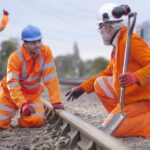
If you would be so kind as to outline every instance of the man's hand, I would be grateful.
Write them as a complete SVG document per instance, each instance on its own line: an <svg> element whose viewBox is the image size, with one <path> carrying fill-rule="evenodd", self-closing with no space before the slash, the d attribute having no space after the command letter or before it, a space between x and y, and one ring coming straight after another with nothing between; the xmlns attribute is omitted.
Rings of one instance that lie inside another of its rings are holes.
<svg viewBox="0 0 150 150"><path fill-rule="evenodd" d="M22 104L21 111L21 115L24 116L30 116L35 113L35 111L33 107L29 104L26 102Z"/></svg>
<svg viewBox="0 0 150 150"><path fill-rule="evenodd" d="M54 103L53 105L52 103L53 109L63 109L64 110L65 109L62 103Z"/></svg>
<svg viewBox="0 0 150 150"><path fill-rule="evenodd" d="M139 83L139 81L133 73L128 72L124 74L122 74L120 75L119 80L121 86L124 87L131 86L131 85Z"/></svg>
<svg viewBox="0 0 150 150"><path fill-rule="evenodd" d="M9 12L7 10L3 9L3 15L8 16L9 14Z"/></svg>
<svg viewBox="0 0 150 150"><path fill-rule="evenodd" d="M73 100L78 98L79 97L85 92L83 88L81 87L83 86L79 86L75 87L70 90L66 93L67 98L68 96L67 101L72 100L73 102Z"/></svg>

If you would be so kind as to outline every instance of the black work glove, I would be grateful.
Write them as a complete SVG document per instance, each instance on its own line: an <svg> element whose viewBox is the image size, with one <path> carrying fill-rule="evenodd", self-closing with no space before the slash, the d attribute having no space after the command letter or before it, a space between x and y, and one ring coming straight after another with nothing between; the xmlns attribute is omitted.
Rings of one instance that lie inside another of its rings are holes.
<svg viewBox="0 0 150 150"><path fill-rule="evenodd" d="M74 99L78 99L78 97L79 97L85 92L83 88L81 87L83 86L79 86L75 87L68 91L65 96L69 97L67 99L67 101L72 100L73 102Z"/></svg>

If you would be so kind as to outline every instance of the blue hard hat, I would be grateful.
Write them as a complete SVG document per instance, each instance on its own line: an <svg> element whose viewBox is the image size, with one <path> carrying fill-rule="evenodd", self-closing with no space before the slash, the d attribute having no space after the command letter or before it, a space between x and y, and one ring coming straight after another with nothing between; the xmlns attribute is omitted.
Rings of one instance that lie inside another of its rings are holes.
<svg viewBox="0 0 150 150"><path fill-rule="evenodd" d="M34 41L39 40L43 37L42 36L40 29L37 27L32 25L28 25L23 29L22 34L22 40L25 41Z"/></svg>

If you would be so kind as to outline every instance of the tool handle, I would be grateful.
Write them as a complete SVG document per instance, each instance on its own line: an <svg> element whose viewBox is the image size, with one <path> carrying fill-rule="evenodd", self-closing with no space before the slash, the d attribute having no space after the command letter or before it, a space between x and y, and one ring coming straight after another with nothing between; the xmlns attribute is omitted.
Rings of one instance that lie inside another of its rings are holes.
<svg viewBox="0 0 150 150"><path fill-rule="evenodd" d="M128 30L127 37L126 46L124 59L123 68L123 74L125 74L127 72L128 68L129 57L130 51L131 40L132 34L136 21L136 17L137 13L136 12L132 12L128 14ZM121 87L120 100L121 110L123 114L124 112L124 103L125 91L125 87ZM131 17L133 17L132 24L131 23Z"/></svg>
<svg viewBox="0 0 150 150"><path fill-rule="evenodd" d="M123 72L123 74L127 72L128 68L129 56L130 50L131 40L132 34L136 21L136 17L137 13L136 12L134 13L129 13L128 18L128 31L127 38L126 47L124 59ZM131 23L131 17L133 17L132 24Z"/></svg>

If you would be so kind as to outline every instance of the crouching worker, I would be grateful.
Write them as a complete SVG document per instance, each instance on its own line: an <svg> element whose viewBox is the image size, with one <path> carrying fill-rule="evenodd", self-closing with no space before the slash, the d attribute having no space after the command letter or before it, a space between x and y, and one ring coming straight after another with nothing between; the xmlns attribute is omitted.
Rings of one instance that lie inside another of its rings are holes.
<svg viewBox="0 0 150 150"><path fill-rule="evenodd" d="M3 11L3 17L0 23L0 32L4 30L8 23L9 17L8 19L9 14L8 11L4 10Z"/></svg>
<svg viewBox="0 0 150 150"><path fill-rule="evenodd" d="M18 122L20 126L25 127L37 127L42 125L45 121L44 110L40 95L43 90L43 86L41 84L41 78L48 90L51 104L52 104L54 109L64 109L63 105L62 105L60 89L55 65L51 49L47 46L42 44L42 36L41 32L36 26L29 25L23 29L22 33L22 37L23 43L22 47L11 54L8 61L7 71L7 75L3 79L1 83L0 92L0 129L4 129L9 127L11 123L11 119L14 115L17 110L20 109L21 114Z"/></svg>
<svg viewBox="0 0 150 150"><path fill-rule="evenodd" d="M98 23L100 32L102 36L103 41L105 45L109 45L113 47L110 61L106 69L98 74L92 77L88 80L84 82L79 86L74 88L67 93L69 99L67 100L76 99L80 96L85 92L88 93L95 92L97 96L101 102L108 113L107 117L104 121L103 126L109 123L113 116L121 111L119 100L121 86L126 88L125 98L124 111L127 116L116 130L114 131L113 136L119 137L138 136L146 136L144 137L150 136L150 50L148 46L142 38L133 33L131 41L130 53L128 67L128 72L123 75L122 73L124 57L127 35L127 28L123 22L123 16L117 18L113 15L113 11L118 5L110 3L101 7L99 11L99 19ZM124 8L126 14L128 9Z"/></svg>

